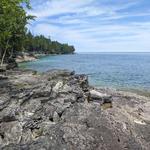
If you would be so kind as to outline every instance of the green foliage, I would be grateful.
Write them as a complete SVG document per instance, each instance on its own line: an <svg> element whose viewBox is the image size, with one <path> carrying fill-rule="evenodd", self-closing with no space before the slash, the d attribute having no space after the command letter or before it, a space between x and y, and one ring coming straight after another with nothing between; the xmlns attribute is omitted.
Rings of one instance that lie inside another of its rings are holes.
<svg viewBox="0 0 150 150"><path fill-rule="evenodd" d="M45 37L41 35L39 36L34 36L29 32L27 33L26 25L28 24L29 20L34 19L34 17L26 14L25 8L26 9L31 9L30 5L29 0L0 0L0 52L1 66L5 60L7 63L7 61L9 57L15 57L15 54L19 51L25 50L30 52L54 54L61 54L72 53L74 52L74 48L73 46L69 46L66 44L62 44L56 41L52 42L49 38L45 38Z"/></svg>
<svg viewBox="0 0 150 150"><path fill-rule="evenodd" d="M30 33L32 32L28 32L26 36L26 40L24 46L25 50L29 52L37 53L54 54L63 54L74 53L75 50L73 46L69 46L68 44L62 44L56 41L51 41L51 39L49 38L44 37L43 35L38 36L34 36Z"/></svg>
<svg viewBox="0 0 150 150"><path fill-rule="evenodd" d="M22 5L25 4L26 7L29 8L29 1L27 0L1 0L0 3L0 58L4 58L6 54L6 56L11 56L15 53L13 52L22 49L23 44L23 40L25 36L26 30L26 28L25 27L28 22L28 18L29 20L31 17L26 15L26 13ZM3 59L2 60L3 62Z"/></svg>

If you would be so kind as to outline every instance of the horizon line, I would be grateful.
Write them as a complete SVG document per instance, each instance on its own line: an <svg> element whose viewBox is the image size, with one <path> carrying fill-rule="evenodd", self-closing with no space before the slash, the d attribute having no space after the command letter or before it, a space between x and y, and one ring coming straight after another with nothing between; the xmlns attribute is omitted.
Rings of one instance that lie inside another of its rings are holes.
<svg viewBox="0 0 150 150"><path fill-rule="evenodd" d="M112 51L102 52L98 52L96 51L92 52L86 51L88 52L74 52L77 53L150 53L150 51L140 52L124 52Z"/></svg>

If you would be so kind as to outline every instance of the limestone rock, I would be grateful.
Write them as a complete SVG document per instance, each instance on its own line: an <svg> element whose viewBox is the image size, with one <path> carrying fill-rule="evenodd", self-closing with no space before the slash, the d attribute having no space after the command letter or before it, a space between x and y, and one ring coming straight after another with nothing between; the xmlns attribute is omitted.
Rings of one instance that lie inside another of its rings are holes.
<svg viewBox="0 0 150 150"><path fill-rule="evenodd" d="M0 80L0 149L5 150L79 150L124 150L150 150L150 115L149 106L150 108L149 98L139 96L123 92L104 90L89 87L87 76L83 75L75 75L75 73L67 70L51 70L46 73L41 74L35 73L30 70L24 70L17 69L13 70L7 70L8 80ZM108 109L102 109L103 104L113 104L113 107Z"/></svg>
<svg viewBox="0 0 150 150"><path fill-rule="evenodd" d="M100 102L104 103L111 103L112 101L112 96L109 95L105 93L102 93L93 89L91 90L90 91L90 95L92 100L102 101Z"/></svg>

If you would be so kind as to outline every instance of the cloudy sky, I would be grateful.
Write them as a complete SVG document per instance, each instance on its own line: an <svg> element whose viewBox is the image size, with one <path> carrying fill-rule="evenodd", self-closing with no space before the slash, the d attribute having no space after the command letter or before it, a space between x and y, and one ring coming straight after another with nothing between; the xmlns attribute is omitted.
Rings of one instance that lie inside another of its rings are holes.
<svg viewBox="0 0 150 150"><path fill-rule="evenodd" d="M57 40L64 43L68 43L75 46L77 52L139 52L143 52L150 51L150 0L31 0L32 8L34 8L27 13L37 16L36 21L32 22L28 27L34 35L42 34L48 37L49 35L53 40Z"/></svg>

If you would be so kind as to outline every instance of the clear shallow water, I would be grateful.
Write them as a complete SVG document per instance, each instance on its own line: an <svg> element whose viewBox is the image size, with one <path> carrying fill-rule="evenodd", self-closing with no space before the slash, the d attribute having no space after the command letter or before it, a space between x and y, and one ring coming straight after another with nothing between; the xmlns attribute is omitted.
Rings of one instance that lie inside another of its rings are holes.
<svg viewBox="0 0 150 150"><path fill-rule="evenodd" d="M76 72L77 73L82 74L86 74L88 75L90 84L96 86L109 87L127 89L139 89L146 90L150 91L150 53L96 53L89 53L87 54L63 55L51 56L47 56L42 58L37 61L33 62L29 62L21 64L21 66L25 66L32 69L42 72L48 71L50 69L66 69L75 70Z"/></svg>

